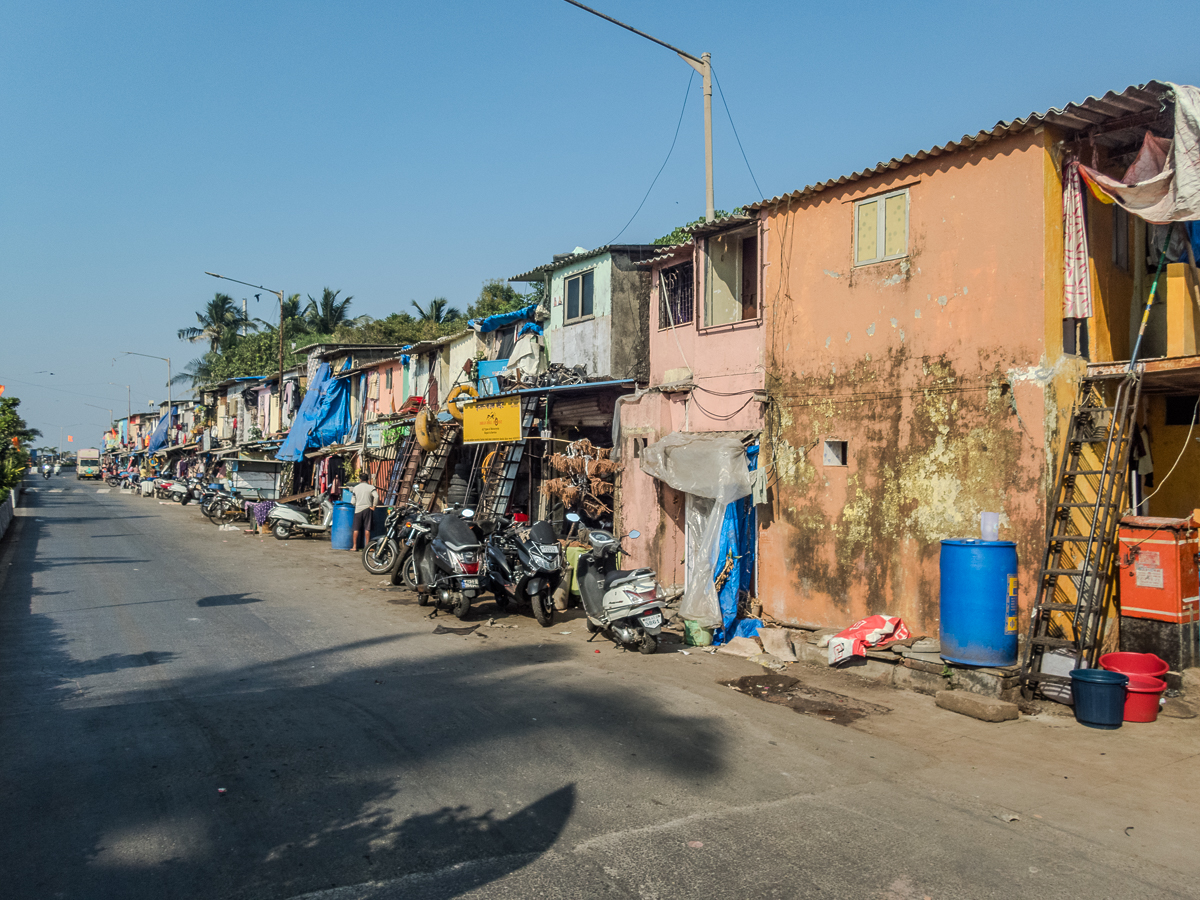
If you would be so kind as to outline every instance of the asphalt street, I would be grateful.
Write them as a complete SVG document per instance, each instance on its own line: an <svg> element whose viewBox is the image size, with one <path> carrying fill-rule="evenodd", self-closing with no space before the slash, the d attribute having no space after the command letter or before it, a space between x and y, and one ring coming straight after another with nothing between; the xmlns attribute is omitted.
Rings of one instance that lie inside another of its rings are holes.
<svg viewBox="0 0 1200 900"><path fill-rule="evenodd" d="M365 573L357 557L316 540L277 541L214 528L196 511L61 477L35 483L0 550L0 893L10 900L57 898L364 898L878 898L896 900L1197 897L1200 872L1200 724L1174 719L1102 734L1047 715L991 726L935 708L930 698L877 686L841 672L793 667L792 676L874 703L877 711L847 726L757 700L720 683L762 671L748 662L670 646L648 658L593 641L575 616L542 630L525 611L504 615L482 601L470 635L433 634L436 625L460 626L452 616L430 620L411 595Z"/></svg>

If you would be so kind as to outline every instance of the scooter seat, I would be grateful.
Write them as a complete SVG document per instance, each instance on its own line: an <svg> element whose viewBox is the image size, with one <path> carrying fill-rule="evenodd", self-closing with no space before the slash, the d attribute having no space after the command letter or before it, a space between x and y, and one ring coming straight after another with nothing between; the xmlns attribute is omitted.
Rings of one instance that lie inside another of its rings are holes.
<svg viewBox="0 0 1200 900"><path fill-rule="evenodd" d="M640 568L633 570L617 570L609 572L606 576L604 584L605 590L635 580L639 577L653 574L653 570L648 568Z"/></svg>

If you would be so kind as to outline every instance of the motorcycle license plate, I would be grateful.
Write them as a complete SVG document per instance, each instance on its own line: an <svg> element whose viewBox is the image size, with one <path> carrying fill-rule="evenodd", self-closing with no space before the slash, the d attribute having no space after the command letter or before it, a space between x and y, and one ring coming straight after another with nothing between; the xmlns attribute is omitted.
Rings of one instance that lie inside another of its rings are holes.
<svg viewBox="0 0 1200 900"><path fill-rule="evenodd" d="M460 581L460 588L479 588L479 578L462 578Z"/></svg>
<svg viewBox="0 0 1200 900"><path fill-rule="evenodd" d="M660 626L662 623L662 615L658 613L654 613L641 618L641 623L644 627L651 628Z"/></svg>

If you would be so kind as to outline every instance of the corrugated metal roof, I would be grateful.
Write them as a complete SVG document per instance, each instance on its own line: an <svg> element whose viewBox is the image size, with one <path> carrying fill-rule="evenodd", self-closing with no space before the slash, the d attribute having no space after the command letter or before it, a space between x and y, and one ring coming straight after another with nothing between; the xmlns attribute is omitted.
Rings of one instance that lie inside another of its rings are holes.
<svg viewBox="0 0 1200 900"><path fill-rule="evenodd" d="M694 242L690 241L685 243L661 246L659 252L637 264L640 267L649 268L661 263L672 261L691 256L694 248Z"/></svg>
<svg viewBox="0 0 1200 900"><path fill-rule="evenodd" d="M829 180L747 206L752 211L799 199L831 188L850 183L916 162L988 143L993 140L1020 133L1047 124L1060 128L1073 135L1126 119L1131 119L1128 127L1144 129L1147 123L1144 119L1153 117L1163 110L1171 90L1168 84L1151 80L1147 84L1130 86L1120 93L1109 92L1098 98L1091 95L1079 104L1071 103L1061 109L1056 108L1009 121L1000 121L992 129L964 136L959 140L879 163L874 167ZM1105 143L1098 136L1097 143Z"/></svg>
<svg viewBox="0 0 1200 900"><path fill-rule="evenodd" d="M628 244L610 244L592 250L564 255L549 263L537 267L507 280L511 282L516 281L525 282L542 280L544 274L605 253L614 252L627 252L631 255L650 253L657 249L656 245Z"/></svg>

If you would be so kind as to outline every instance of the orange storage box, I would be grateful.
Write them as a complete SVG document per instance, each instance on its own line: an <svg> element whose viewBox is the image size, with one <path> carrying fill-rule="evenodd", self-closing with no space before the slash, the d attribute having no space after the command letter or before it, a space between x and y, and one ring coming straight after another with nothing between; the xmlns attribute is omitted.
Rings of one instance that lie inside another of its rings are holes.
<svg viewBox="0 0 1200 900"><path fill-rule="evenodd" d="M1200 549L1200 532L1191 518L1130 517L1122 518L1119 533L1120 549L1119 556L1120 612L1122 616L1181 624L1198 621L1198 602L1200 598L1200 577L1196 557Z"/></svg>

